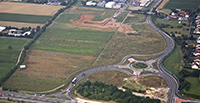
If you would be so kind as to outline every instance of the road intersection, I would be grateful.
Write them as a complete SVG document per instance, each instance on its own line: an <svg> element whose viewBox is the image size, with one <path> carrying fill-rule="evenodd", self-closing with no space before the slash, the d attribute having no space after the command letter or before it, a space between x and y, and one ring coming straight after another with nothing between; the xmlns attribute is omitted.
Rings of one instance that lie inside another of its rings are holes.
<svg viewBox="0 0 200 103"><path fill-rule="evenodd" d="M159 33L164 37L167 43L167 47L161 52L153 54L148 54L144 55L138 54L134 54L126 56L122 59L120 63L113 65L95 68L90 70L85 71L76 76L76 83L88 75L101 71L110 70L114 70L126 73L127 74L130 76L150 76L154 75L155 76L159 76L165 79L167 82L170 89L169 96L168 94L168 99L167 103L173 103L175 102L175 98L178 98L185 99L178 96L177 92L178 86L179 85L175 78L169 73L168 73L162 65L162 61L173 51L175 45L173 39L165 33L156 27L151 21L151 15L149 14L148 13L145 24L146 23L152 27L150 28L152 28ZM73 103L77 101L72 97L70 90L71 91L74 86L74 83L70 83L68 87L60 92L44 96L31 95L27 94L17 93L10 92L0 91L0 94L4 94L4 96L0 97L1 98L11 98L15 100L21 100L31 102L49 103L50 102L60 102ZM126 64L124 64L127 59L136 57L137 56L143 57L146 56L157 56L155 55L159 55L157 58L146 61L137 61L136 59L136 63L143 63L148 65L148 67L143 69L135 69L133 66L132 68L132 63ZM155 8L161 1L162 0L158 0L152 7L149 12L152 12L153 8ZM148 71L154 73L152 74L148 74L140 75L141 71L142 73L144 71ZM153 68L152 63L155 63L153 62L157 62L157 66L159 70ZM122 68L127 68L134 71L131 73L125 70L121 69ZM72 100L61 99L57 99L60 98L69 98ZM121 12L120 13L124 11L124 9L123 9L119 11ZM50 97L59 97L57 98L48 98ZM194 100L191 101L195 102Z"/></svg>

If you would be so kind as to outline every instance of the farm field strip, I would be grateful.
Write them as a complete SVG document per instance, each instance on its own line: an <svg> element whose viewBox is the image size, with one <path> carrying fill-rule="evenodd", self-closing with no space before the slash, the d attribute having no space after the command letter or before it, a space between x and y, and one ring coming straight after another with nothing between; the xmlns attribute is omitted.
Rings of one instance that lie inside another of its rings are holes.
<svg viewBox="0 0 200 103"><path fill-rule="evenodd" d="M8 2L0 2L0 13L11 13L18 14L33 15L40 15L53 16L59 9L65 7L63 6L54 6L50 5L34 4L24 3Z"/></svg>
<svg viewBox="0 0 200 103"><path fill-rule="evenodd" d="M36 23L30 23L18 22L4 21L0 21L0 25L3 26L1 25L5 26L18 27L18 28L27 27L36 28L38 26L42 27L44 24Z"/></svg>
<svg viewBox="0 0 200 103"><path fill-rule="evenodd" d="M47 16L37 15L32 15L18 14L3 13L0 13L0 21L9 21L18 22L33 23L42 23L42 24L49 20L51 16Z"/></svg>
<svg viewBox="0 0 200 103"><path fill-rule="evenodd" d="M164 8L169 9L183 9L187 8L188 9L195 10L199 7L200 1L198 0L171 0L167 3L166 4L164 7Z"/></svg>

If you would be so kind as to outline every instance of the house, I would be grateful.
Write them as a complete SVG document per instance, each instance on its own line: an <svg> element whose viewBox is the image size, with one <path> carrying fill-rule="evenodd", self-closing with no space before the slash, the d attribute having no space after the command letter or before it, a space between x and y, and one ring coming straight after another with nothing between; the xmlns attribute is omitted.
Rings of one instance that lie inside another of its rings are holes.
<svg viewBox="0 0 200 103"><path fill-rule="evenodd" d="M194 53L192 54L195 56L200 56L200 48L198 48L200 47L196 48Z"/></svg>
<svg viewBox="0 0 200 103"><path fill-rule="evenodd" d="M89 6L96 6L97 4L98 3L91 1L86 2L86 5Z"/></svg>
<svg viewBox="0 0 200 103"><path fill-rule="evenodd" d="M113 8L113 7L115 4L115 2L109 2L105 4L105 7L108 8Z"/></svg>
<svg viewBox="0 0 200 103"><path fill-rule="evenodd" d="M26 65L20 65L20 69L26 69Z"/></svg>

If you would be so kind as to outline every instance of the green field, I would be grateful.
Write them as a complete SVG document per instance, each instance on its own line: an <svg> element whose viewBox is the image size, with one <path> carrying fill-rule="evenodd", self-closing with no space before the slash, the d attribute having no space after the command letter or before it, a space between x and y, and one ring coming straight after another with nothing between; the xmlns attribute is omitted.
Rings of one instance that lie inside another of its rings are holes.
<svg viewBox="0 0 200 103"><path fill-rule="evenodd" d="M127 16L128 12L125 12L121 13L116 19L118 20L115 22L122 22L125 18Z"/></svg>
<svg viewBox="0 0 200 103"><path fill-rule="evenodd" d="M145 15L141 14L132 14L135 16L128 16L124 22L124 23L137 22L144 22L146 17Z"/></svg>
<svg viewBox="0 0 200 103"><path fill-rule="evenodd" d="M0 55L1 59L0 57L0 78L2 78L14 65L17 61L17 59L22 47L23 47L28 40L29 39L25 39L11 38L0 38L0 53L1 51ZM11 48L12 47L11 49L8 48L10 44Z"/></svg>
<svg viewBox="0 0 200 103"><path fill-rule="evenodd" d="M188 9L195 10L199 7L200 3L200 0L170 0L164 7L164 8L169 9Z"/></svg>
<svg viewBox="0 0 200 103"><path fill-rule="evenodd" d="M143 69L148 67L149 66L143 63L134 63L132 66L137 69Z"/></svg>
<svg viewBox="0 0 200 103"><path fill-rule="evenodd" d="M113 32L97 31L89 30L74 28L67 29L55 28L48 28L44 34L37 40L33 47L35 49L46 50L55 51L59 51L73 53L89 54L94 55L98 55L102 49L111 37L113 34Z"/></svg>
<svg viewBox="0 0 200 103"><path fill-rule="evenodd" d="M200 87L200 82L198 78L199 77L187 77L186 80L191 83L191 86L188 92L194 93L199 95Z"/></svg>
<svg viewBox="0 0 200 103"><path fill-rule="evenodd" d="M51 16L46 16L36 15L32 15L20 14L16 14L4 13L0 13L0 21L7 21L18 22L33 23L42 23L42 24L49 20Z"/></svg>
<svg viewBox="0 0 200 103"><path fill-rule="evenodd" d="M188 35L188 32L190 32L186 29L189 29L188 24L189 26L189 22L185 21L182 21L181 25L180 23L179 25L178 20L172 20L168 21L158 20L158 18L155 22L158 27L160 27L157 25L162 25L162 24L166 25L170 25L167 27L167 26L163 28L162 29L170 34L173 32L176 36L187 35ZM182 25L185 24L187 25ZM181 26L183 27L178 27Z"/></svg>
<svg viewBox="0 0 200 103"><path fill-rule="evenodd" d="M178 47L177 44L174 50L171 55L166 58L163 63L164 67L170 71L178 77L179 77L179 73L181 70L181 65L183 68L183 60L182 62L183 58L182 55L181 55Z"/></svg>

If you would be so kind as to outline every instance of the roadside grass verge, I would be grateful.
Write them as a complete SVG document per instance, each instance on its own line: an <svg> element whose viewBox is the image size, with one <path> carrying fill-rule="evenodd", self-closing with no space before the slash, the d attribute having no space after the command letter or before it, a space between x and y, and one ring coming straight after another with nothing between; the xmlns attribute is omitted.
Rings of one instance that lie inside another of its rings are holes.
<svg viewBox="0 0 200 103"><path fill-rule="evenodd" d="M1 51L0 55L1 59L0 57L0 78L1 78L16 64L18 56L21 50L21 49L26 42L28 42L29 39L25 39L13 38L0 38L0 53ZM11 48L8 47L10 46Z"/></svg>
<svg viewBox="0 0 200 103"><path fill-rule="evenodd" d="M33 23L42 23L42 24L47 23L45 22L49 20L51 16L47 16L37 15L32 15L20 14L16 14L4 13L0 13L0 21L9 21L18 22Z"/></svg>
<svg viewBox="0 0 200 103"><path fill-rule="evenodd" d="M188 9L195 10L199 7L200 1L198 0L170 0L164 7L164 8L169 9Z"/></svg>
<svg viewBox="0 0 200 103"><path fill-rule="evenodd" d="M181 65L183 68L183 60L182 62L183 58L180 53L179 50L179 46L178 48L177 44L174 50L170 55L170 56L167 57L163 62L164 67L170 71L178 77L179 77L179 73L181 70Z"/></svg>

